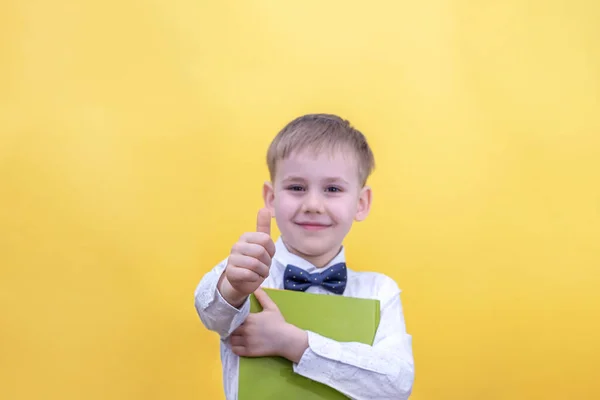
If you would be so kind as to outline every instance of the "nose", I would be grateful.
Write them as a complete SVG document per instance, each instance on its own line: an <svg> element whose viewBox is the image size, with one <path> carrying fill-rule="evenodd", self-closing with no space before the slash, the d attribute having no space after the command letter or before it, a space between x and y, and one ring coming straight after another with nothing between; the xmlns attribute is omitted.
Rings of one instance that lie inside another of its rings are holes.
<svg viewBox="0 0 600 400"><path fill-rule="evenodd" d="M305 197L305 201L303 203L303 211L313 213L324 213L324 203L322 197L318 191L312 190L307 193Z"/></svg>

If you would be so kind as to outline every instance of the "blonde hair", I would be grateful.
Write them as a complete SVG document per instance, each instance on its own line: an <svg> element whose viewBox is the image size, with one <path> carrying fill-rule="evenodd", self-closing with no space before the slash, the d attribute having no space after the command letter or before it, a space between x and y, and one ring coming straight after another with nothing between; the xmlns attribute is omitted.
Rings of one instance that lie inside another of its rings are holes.
<svg viewBox="0 0 600 400"><path fill-rule="evenodd" d="M357 158L359 169L358 173L360 181L363 186L375 167L374 157L371 149L364 135L347 121L336 115L328 114L308 114L299 117L290 122L278 133L271 143L267 152L267 163L271 179L275 178L277 161L287 158L293 152L309 149L316 153L326 149L334 151L348 149L352 150Z"/></svg>

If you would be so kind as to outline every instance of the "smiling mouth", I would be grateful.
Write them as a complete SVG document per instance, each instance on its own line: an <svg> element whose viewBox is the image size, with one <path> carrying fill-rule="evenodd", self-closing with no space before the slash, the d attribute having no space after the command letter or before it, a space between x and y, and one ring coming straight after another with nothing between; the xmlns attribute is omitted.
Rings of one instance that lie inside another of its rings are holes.
<svg viewBox="0 0 600 400"><path fill-rule="evenodd" d="M331 226L329 225L318 224L310 223L298 223L296 224L304 229L314 231L322 230L327 228Z"/></svg>

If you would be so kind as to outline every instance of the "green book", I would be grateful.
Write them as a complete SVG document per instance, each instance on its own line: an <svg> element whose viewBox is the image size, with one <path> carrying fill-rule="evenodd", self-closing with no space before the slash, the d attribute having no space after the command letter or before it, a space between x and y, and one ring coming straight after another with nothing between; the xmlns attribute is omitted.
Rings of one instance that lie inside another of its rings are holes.
<svg viewBox="0 0 600 400"><path fill-rule="evenodd" d="M380 307L379 300L362 299L332 295L316 294L284 290L264 289L279 308L286 321L302 329L311 331L340 342L358 342L372 345L380 321ZM241 357L239 367L239 377L238 400L311 400L348 399L345 395L321 383L308 379L293 372L292 362L282 357L259 357L255 358ZM250 312L259 312L263 309L252 294L250 298L251 305Z"/></svg>

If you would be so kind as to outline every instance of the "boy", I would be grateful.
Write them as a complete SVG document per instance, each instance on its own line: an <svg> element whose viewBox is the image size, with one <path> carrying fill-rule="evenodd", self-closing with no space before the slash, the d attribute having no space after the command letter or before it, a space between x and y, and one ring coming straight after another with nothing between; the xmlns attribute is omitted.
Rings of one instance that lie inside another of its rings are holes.
<svg viewBox="0 0 600 400"><path fill-rule="evenodd" d="M370 272L356 272L346 267L343 242L354 220L361 221L367 217L371 204L371 189L365 184L374 166L373 154L364 136L346 121L334 115L312 114L297 118L280 131L268 148L267 159L271 180L263 185L264 207L258 214L256 232L244 233L232 249L230 255L202 278L195 292L195 306L203 324L220 335L225 394L228 400L237 399L239 357L281 356L290 360L296 373L334 388L352 399L363 400L407 399L411 393L414 376L411 336L406 333L399 288L393 280L382 274ZM378 299L381 305L380 322L373 346L357 343L341 343L309 331L304 331L286 322L276 306L261 287L304 291L314 293ZM261 313L250 314L248 297L253 292L264 309ZM270 236L270 220L273 215L281 232L281 237L274 243Z"/></svg>

